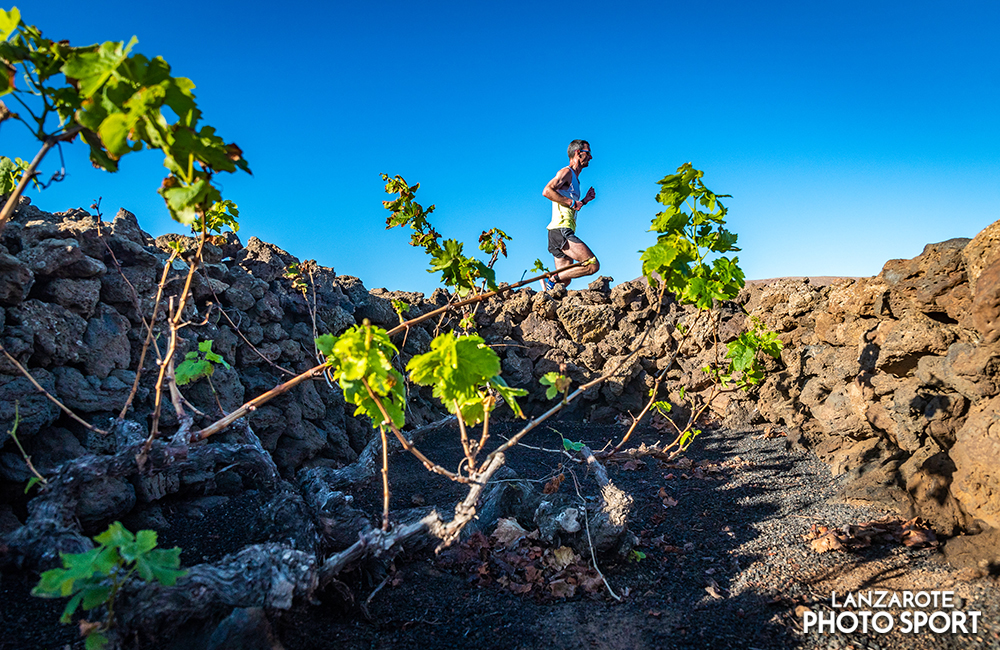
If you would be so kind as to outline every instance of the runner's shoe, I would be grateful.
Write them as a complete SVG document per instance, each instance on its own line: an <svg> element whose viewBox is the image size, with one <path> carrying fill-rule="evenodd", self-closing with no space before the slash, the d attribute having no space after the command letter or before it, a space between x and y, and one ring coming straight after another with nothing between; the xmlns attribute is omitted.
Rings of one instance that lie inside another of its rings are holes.
<svg viewBox="0 0 1000 650"><path fill-rule="evenodd" d="M543 278L541 281L543 291L553 290L556 284L556 283L548 278Z"/></svg>

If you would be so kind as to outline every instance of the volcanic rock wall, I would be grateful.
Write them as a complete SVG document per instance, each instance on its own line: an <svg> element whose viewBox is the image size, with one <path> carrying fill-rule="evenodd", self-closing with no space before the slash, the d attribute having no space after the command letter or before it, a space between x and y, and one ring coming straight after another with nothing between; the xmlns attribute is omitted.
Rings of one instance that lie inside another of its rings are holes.
<svg viewBox="0 0 1000 650"><path fill-rule="evenodd" d="M838 281L823 287L800 281L776 281L747 288L743 297L748 311L782 334L784 369L768 378L758 395L758 406L765 419L789 426L793 438L812 448L829 463L834 474L849 473L844 499L878 503L910 516L920 515L944 534L983 528L1000 528L1000 376L1000 320L1000 225L997 221L972 240L956 239L927 246L918 258L888 261L878 277Z"/></svg>
<svg viewBox="0 0 1000 650"><path fill-rule="evenodd" d="M1000 454L998 354L1000 295L999 225L995 224L975 238L930 245L917 259L889 261L879 277L840 281L824 286L786 279L747 287L736 302L717 305L717 322L671 303L655 316L652 291L642 279L611 286L609 277L593 281L586 290L537 292L525 287L476 307L477 330L500 355L506 382L530 390L523 403L529 415L550 407L537 378L558 369L579 385L616 366L612 379L586 393L561 416L598 421L641 410L655 377L680 345L680 353L668 371L665 397L680 406L679 386L696 395L710 387L701 367L725 355L724 345L743 331L746 311L780 333L785 346L780 362L768 359L771 375L756 393L726 393L716 407L728 426L745 427L766 420L788 428L791 440L810 447L827 460L835 473L851 473L844 498L876 502L927 519L942 533L1000 526L1000 473L994 467ZM0 343L49 391L95 426L105 426L119 413L131 391L146 337L145 321L153 319L154 344L165 349L165 306L181 292L188 265L178 258L168 270L161 307L153 318L153 306L171 241L190 251L195 240L174 234L152 239L124 209L109 224L80 209L49 215L24 201L0 239ZM301 277L308 287L304 295L286 275L295 257L253 237L245 246L232 234L205 247L203 271L194 279L180 356L207 339L230 365L182 390L205 424L316 364L314 334L339 333L364 319L387 328L400 322L390 300L407 301L409 319L446 304L449 296L440 289L427 299L421 294L366 289L358 278L336 275L332 269L305 265ZM373 434L369 422L355 418L338 387L316 379L256 409L249 422L286 477L309 466L339 467L353 461ZM43 473L72 457L114 448L105 437L80 427L37 391L10 362L0 356L0 487L12 495L30 476L7 432L18 404L20 438ZM425 321L397 339L401 364L426 350L436 331L457 325L446 318ZM128 418L148 427L157 367L150 350ZM426 389L410 388L408 426L418 426L444 414ZM129 506L128 486L92 513L95 522ZM163 410L163 426L177 424L169 406ZM641 346L638 357L626 358L635 345Z"/></svg>
<svg viewBox="0 0 1000 650"><path fill-rule="evenodd" d="M154 314L157 292L173 244L190 253L196 241L180 235L148 236L131 213L121 209L110 223L79 209L57 214L43 213L24 199L0 239L0 343L44 388L91 424L106 428L124 406L134 384L147 333L145 322L153 321L154 336L128 417L148 428L157 373L155 348L165 351L167 308L182 290L188 265L176 258L167 270L159 309ZM204 247L204 264L192 284L177 361L204 340L232 366L182 388L184 396L199 412L197 419L204 425L317 363L313 342L316 334L338 333L363 320L388 328L400 322L390 299L406 300L410 319L446 304L449 296L441 289L425 300L422 294L366 290L359 278L335 275L334 269L305 265L299 276L308 289L303 294L286 274L295 257L253 237L243 246L232 233ZM525 406L547 404L536 378L564 364L565 372L579 382L621 357L651 316L648 289L639 281L609 289L607 277L568 298L564 290L541 295L527 288L481 306L475 316L487 341L498 346L508 383L533 390ZM307 382L255 410L249 422L286 477L308 465L338 467L353 461L372 435L371 423L354 417L338 386L318 380ZM41 394L5 356L0 361L0 482L23 485L30 475L8 433L18 411L18 433L40 470L47 472L69 458L114 447L108 440L81 427ZM655 356L670 346L670 327L662 326L648 337L646 359L626 365L608 385L589 393L573 411L577 417L614 416L620 403L637 409ZM456 325L446 318L426 321L398 338L401 368L415 354L426 352L435 331ZM419 426L444 414L428 390L410 387L408 426ZM165 431L177 423L169 403L160 411Z"/></svg>

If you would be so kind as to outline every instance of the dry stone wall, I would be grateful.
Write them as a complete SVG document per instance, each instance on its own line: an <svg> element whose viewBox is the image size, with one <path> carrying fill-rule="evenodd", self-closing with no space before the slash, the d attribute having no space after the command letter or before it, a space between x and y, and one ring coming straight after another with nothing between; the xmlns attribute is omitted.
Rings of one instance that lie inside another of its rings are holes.
<svg viewBox="0 0 1000 650"><path fill-rule="evenodd" d="M171 241L191 250L194 239L172 234L154 239L141 230L134 216L123 209L108 223L80 209L51 215L23 202L3 233L0 253L0 343L48 391L95 426L106 427L124 406L133 386L159 284ZM253 237L244 245L232 234L205 247L203 268L193 282L179 358L205 340L232 366L183 388L184 395L203 415L198 417L206 423L317 363L313 342L315 333L340 332L365 318L379 324L395 324L397 317L386 300L370 295L357 278L335 275L332 269L317 267L311 276L308 300L284 276L293 256ZM285 475L303 466L341 466L354 460L370 436L370 424L354 419L339 390L323 382L308 382L257 410L249 420ZM20 420L17 430L37 465L44 471L73 456L108 445L67 418L5 358L0 358L0 480L16 483L28 480L25 465L6 432L13 422L16 403ZM188 265L178 258L167 272L162 305L153 322L156 346L166 347L165 306L181 292ZM150 350L129 417L148 427L157 368L155 354ZM411 418L417 425L436 415L417 394ZM174 425L172 409L163 411L164 426ZM426 331L412 336L412 341L430 341Z"/></svg>
<svg viewBox="0 0 1000 650"><path fill-rule="evenodd" d="M701 367L725 355L725 345L745 329L746 312L780 333L785 348L780 361L768 360L771 375L754 394L727 393L718 401L715 415L734 428L769 422L788 428L791 444L809 447L829 462L834 473L849 473L844 499L875 502L930 521L941 534L1000 527L1000 473L995 468L1000 452L1000 263L1000 221L973 239L930 244L918 258L889 261L879 276L819 285L807 281L780 280L748 286L736 302L717 305L715 322L672 303L654 315L652 291L642 279L610 286L611 278L598 278L584 290L537 292L527 287L484 302L474 312L478 331L499 354L507 383L528 389L525 411L537 414L551 405L537 379L558 369L579 384L617 367L609 381L588 391L561 416L599 422L642 409L656 376L681 345L680 354L667 372L666 398L681 406L680 385L695 395L710 388ZM152 239L125 209L107 223L81 209L50 215L24 201L0 238L0 343L43 387L96 426L108 425L129 398L171 241L190 251L195 240L175 234ZM317 363L312 340L317 333L339 333L364 319L387 328L399 323L390 300L407 301L411 318L446 304L449 296L441 289L430 295L365 288L361 280L319 266L303 276L310 288L305 297L285 275L295 256L252 237L244 244L233 234L215 239L204 251L205 265L193 284L181 355L206 340L232 365L183 389L206 423ZM356 418L337 387L317 379L255 410L249 422L286 477L305 467L339 467L353 462L373 434L369 423ZM0 362L0 488L13 495L28 478L24 462L6 433L18 404L18 434L43 472L81 454L113 449L113 444L73 423L4 358ZM423 322L398 339L401 367L414 355L426 351L436 331L454 326L447 318ZM155 379L155 355L150 352L129 417L147 428ZM410 388L409 424L416 427L444 414L425 389ZM187 264L176 259L165 276L164 305L182 289ZM94 518L113 516L114 503L137 498L121 486ZM165 342L165 311L160 308L153 323L157 346ZM175 424L166 408L163 425Z"/></svg>

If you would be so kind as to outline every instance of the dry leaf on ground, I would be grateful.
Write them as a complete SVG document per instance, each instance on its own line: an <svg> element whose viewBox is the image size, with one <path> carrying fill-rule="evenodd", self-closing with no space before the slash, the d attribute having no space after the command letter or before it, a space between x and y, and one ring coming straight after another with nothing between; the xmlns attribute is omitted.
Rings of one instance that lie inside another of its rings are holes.
<svg viewBox="0 0 1000 650"><path fill-rule="evenodd" d="M814 551L821 553L833 550L856 550L870 546L874 543L901 543L908 547L917 548L937 545L937 539L932 529L918 517L907 521L888 516L881 519L857 525L848 525L841 528L833 528L818 524L813 524L803 538L809 542Z"/></svg>
<svg viewBox="0 0 1000 650"><path fill-rule="evenodd" d="M552 550L549 556L549 564L558 570L562 570L574 562L578 558L572 548L566 546L562 546Z"/></svg>
<svg viewBox="0 0 1000 650"><path fill-rule="evenodd" d="M561 598L568 598L574 596L576 591L576 585L571 584L563 580L556 580L549 583L549 588L550 592L554 597Z"/></svg>
<svg viewBox="0 0 1000 650"><path fill-rule="evenodd" d="M499 518L497 526L490 539L494 540L497 544L509 549L513 546L521 539L527 536L528 532L513 518Z"/></svg>
<svg viewBox="0 0 1000 650"><path fill-rule="evenodd" d="M547 495L556 493L565 479L565 474L561 473L546 483L543 489L543 493Z"/></svg>

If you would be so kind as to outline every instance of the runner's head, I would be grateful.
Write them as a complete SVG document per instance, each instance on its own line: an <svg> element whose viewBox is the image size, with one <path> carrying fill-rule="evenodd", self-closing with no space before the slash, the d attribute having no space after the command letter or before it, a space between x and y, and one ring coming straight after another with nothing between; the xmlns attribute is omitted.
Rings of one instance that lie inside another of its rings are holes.
<svg viewBox="0 0 1000 650"><path fill-rule="evenodd" d="M573 140L568 147L568 155L571 163L575 160L579 161L580 167L587 167L593 156L590 151L591 148L589 142L585 140Z"/></svg>
<svg viewBox="0 0 1000 650"><path fill-rule="evenodd" d="M568 156L571 160L576 153L582 149L589 150L589 142L585 140L580 140L578 139L571 142L568 147Z"/></svg>

